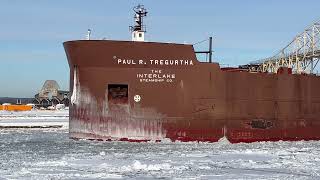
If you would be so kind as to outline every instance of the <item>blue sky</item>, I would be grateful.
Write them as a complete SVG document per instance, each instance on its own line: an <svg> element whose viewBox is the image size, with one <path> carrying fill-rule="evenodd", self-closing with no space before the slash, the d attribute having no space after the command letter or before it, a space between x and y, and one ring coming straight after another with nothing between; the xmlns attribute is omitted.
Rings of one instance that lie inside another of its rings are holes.
<svg viewBox="0 0 320 180"><path fill-rule="evenodd" d="M62 43L69 40L83 39L88 28L92 29L92 39L106 39L131 40L128 26L133 24L133 16L132 7L140 3L145 5L149 13L146 19L147 31L146 40L151 41L186 43L195 43L213 35L214 43L214 60L222 64L234 65L245 64L251 61L271 56L290 42L294 37L315 21L320 19L319 9L320 1L316 0L301 1L289 0L240 0L201 0L197 1L175 0L149 1L145 0L136 1L78 0L27 0L23 1L13 0L0 0L0 91L0 97L33 97L41 88L45 80L50 79L57 80L62 90L68 89L69 83L69 69ZM206 48L207 43L194 47L199 49Z"/></svg>

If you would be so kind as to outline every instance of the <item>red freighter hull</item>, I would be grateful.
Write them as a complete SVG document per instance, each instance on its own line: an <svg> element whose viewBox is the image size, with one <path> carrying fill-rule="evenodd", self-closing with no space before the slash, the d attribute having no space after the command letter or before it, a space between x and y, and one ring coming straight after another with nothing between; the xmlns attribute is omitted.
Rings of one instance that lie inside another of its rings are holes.
<svg viewBox="0 0 320 180"><path fill-rule="evenodd" d="M70 68L70 89L72 93L72 104L70 108L70 138L98 139L102 140L157 141L165 139L185 141L205 141L214 142L225 136L230 142L274 141L281 140L303 140L320 139L320 78L316 76L296 75L287 73L277 74L253 73L234 71L222 71L217 63L202 63L197 60L192 45L165 43L117 41L101 40L94 41L89 40L85 41L69 41L64 44Z"/></svg>

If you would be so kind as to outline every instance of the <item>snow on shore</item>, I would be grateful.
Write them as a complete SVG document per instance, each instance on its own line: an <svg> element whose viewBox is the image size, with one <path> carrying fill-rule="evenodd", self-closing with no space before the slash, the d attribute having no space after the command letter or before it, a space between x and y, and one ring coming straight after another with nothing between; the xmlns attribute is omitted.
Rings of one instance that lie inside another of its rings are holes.
<svg viewBox="0 0 320 180"><path fill-rule="evenodd" d="M24 128L22 127L29 128L33 128L37 127L40 128L51 127L55 127L68 128L68 124L69 112L68 110L57 110L53 111L45 110L33 110L31 111L23 111L19 112L5 111L0 111L0 128Z"/></svg>

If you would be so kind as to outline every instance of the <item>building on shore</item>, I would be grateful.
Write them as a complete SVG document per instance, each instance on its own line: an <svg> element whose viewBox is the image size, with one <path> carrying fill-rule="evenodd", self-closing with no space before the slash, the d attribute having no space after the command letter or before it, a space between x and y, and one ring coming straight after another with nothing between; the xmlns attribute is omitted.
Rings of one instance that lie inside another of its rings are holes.
<svg viewBox="0 0 320 180"><path fill-rule="evenodd" d="M21 105L22 104L32 104L34 100L34 98L25 98L9 97L0 97L0 105L7 104Z"/></svg>
<svg viewBox="0 0 320 180"><path fill-rule="evenodd" d="M69 91L61 90L60 91L60 87L58 84L55 80L46 80L41 90L36 94L34 99L32 103L39 107L45 107L54 106L58 104L64 104L67 108L69 105Z"/></svg>
<svg viewBox="0 0 320 180"><path fill-rule="evenodd" d="M61 90L60 91L60 87L58 84L55 80L46 80L43 86L39 92L32 98L9 97L0 97L0 105L4 105L2 106L1 106L0 110L9 110L12 106L14 110L17 107L21 108L24 105L29 105L29 106L41 108L42 107L47 108L51 106L55 107L58 104L63 104L65 108L69 106L69 91Z"/></svg>

